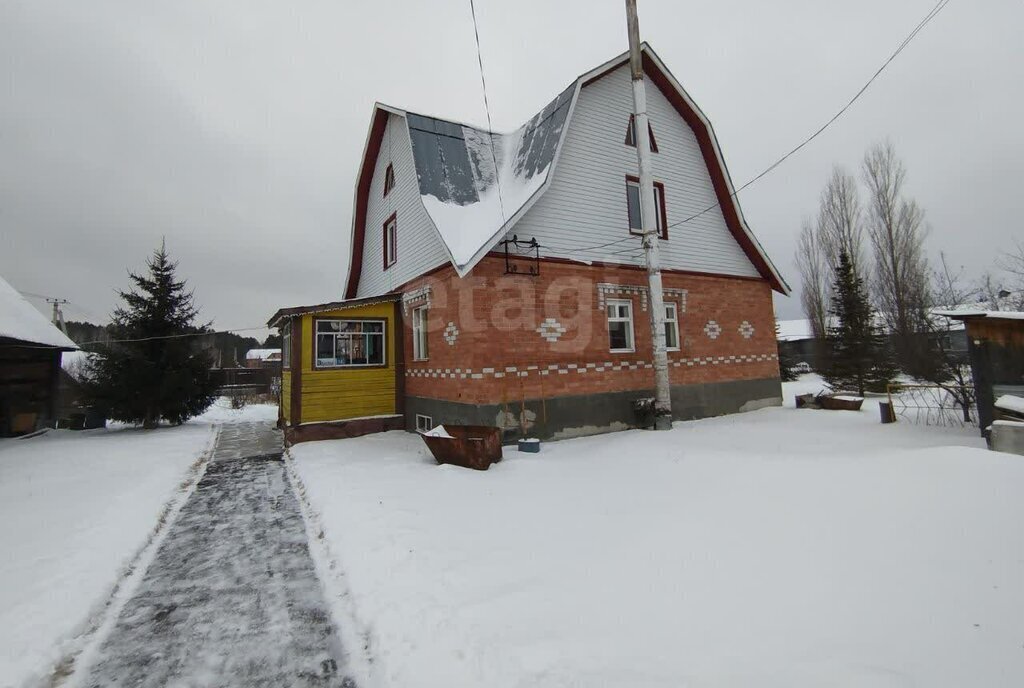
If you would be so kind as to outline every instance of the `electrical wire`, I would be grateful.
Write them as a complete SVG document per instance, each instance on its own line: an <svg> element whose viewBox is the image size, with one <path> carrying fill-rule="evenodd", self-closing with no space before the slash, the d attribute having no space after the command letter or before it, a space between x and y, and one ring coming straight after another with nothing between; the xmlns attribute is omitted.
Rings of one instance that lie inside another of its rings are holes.
<svg viewBox="0 0 1024 688"><path fill-rule="evenodd" d="M256 327L236 328L217 331L213 331L135 338L103 340L97 340L77 343L78 347L123 343L134 343L159 340L178 339L192 337L198 337L251 331L264 330L268 329L265 325ZM2 344L0 348L41 349L58 349L62 347L42 345L32 345Z"/></svg>
<svg viewBox="0 0 1024 688"><path fill-rule="evenodd" d="M491 120L484 69L482 62L482 54L480 44L480 40L474 0L470 0L471 14L473 23L477 54L487 121L487 125L491 154L494 166L495 180L503 226L506 220L501 189L500 176L495 152L493 128Z"/></svg>
<svg viewBox="0 0 1024 688"><path fill-rule="evenodd" d="M890 64L910 43L924 27L942 11L951 0L940 0L903 40L896 49L847 103L826 122L808 137L757 175L735 190L728 196L731 200L741 192L770 173L790 157L796 153L820 135L855 103ZM691 221L720 206L721 200L684 219L668 225L671 228Z"/></svg>

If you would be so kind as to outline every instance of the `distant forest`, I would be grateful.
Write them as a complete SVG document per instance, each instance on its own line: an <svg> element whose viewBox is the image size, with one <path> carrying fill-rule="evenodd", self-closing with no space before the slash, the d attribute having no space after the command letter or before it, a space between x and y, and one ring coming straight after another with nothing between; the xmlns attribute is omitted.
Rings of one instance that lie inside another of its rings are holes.
<svg viewBox="0 0 1024 688"><path fill-rule="evenodd" d="M280 335L270 334L262 343L254 337L246 337L230 332L209 334L205 339L209 347L214 350L214 359L216 367L240 367L245 365L245 355L248 350L260 348L280 348ZM112 337L110 325L99 325L82 321L66 321L68 336L76 343L80 345L97 342L108 342Z"/></svg>

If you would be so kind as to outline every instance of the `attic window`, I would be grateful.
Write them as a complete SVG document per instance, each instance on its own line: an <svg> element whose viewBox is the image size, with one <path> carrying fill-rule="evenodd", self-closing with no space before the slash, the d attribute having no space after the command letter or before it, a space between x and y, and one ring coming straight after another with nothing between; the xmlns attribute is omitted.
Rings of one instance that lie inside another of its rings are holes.
<svg viewBox="0 0 1024 688"><path fill-rule="evenodd" d="M636 147L636 131L635 116L631 114L630 116L626 134L625 144L629 146ZM648 122L648 127L650 142L650 148L651 152L658 153L659 151L650 122Z"/></svg>
<svg viewBox="0 0 1024 688"><path fill-rule="evenodd" d="M395 181L393 165L389 163L386 169L385 174L384 182L383 197L386 197L395 185Z"/></svg>
<svg viewBox="0 0 1024 688"><path fill-rule="evenodd" d="M629 222L629 231L633 234L642 234L642 206L640 198L640 186L638 177L627 175L626 179L627 201L627 211ZM656 212L655 221L655 228L661 239L668 239L668 228L665 198L665 187L662 182L654 181L655 208Z"/></svg>

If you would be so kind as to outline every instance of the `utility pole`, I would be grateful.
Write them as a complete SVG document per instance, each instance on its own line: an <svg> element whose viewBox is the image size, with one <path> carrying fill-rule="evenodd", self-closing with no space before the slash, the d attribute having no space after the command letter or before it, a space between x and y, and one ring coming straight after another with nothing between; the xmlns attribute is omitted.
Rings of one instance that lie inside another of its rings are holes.
<svg viewBox="0 0 1024 688"><path fill-rule="evenodd" d="M642 234L649 285L650 316L655 384L655 428L659 430L670 430L672 418L669 375L665 333L665 312L657 229L657 213L652 174L649 129L639 34L636 0L626 0L627 21L631 75L634 106L635 140L638 160Z"/></svg>
<svg viewBox="0 0 1024 688"><path fill-rule="evenodd" d="M61 305L69 303L67 299L53 298L48 298L47 302L52 304L53 308L52 317L52 323L56 326L67 336L67 330L62 311L61 310Z"/></svg>

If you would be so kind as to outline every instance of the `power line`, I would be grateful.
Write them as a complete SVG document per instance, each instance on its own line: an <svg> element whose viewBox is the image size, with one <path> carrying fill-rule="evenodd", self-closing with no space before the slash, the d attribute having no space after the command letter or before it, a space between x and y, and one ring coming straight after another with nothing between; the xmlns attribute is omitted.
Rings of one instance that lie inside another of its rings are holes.
<svg viewBox="0 0 1024 688"><path fill-rule="evenodd" d="M732 192L728 198L733 198L741 192L770 173L785 161L816 138L840 117L858 100L889 65L910 43L925 26L943 10L950 0L940 0L925 16L903 40L895 50L846 104L818 129L795 147L771 164L756 176ZM593 246L572 248L572 252L590 251L604 248L626 242L639 236L631 235L618 240ZM720 206L722 202L718 201L698 212L679 221L669 224L667 228L675 227L689 222Z"/></svg>
<svg viewBox="0 0 1024 688"><path fill-rule="evenodd" d="M499 171L495 153L493 127L491 121L485 76L482 61L482 54L480 44L480 40L474 0L470 0L471 14L473 23L477 54L487 121L488 136L489 136L492 159L494 166L495 180L503 226L506 219L504 210Z"/></svg>
<svg viewBox="0 0 1024 688"><path fill-rule="evenodd" d="M915 27L893 52L860 89L840 110L812 134L756 176L732 192L729 197L731 199L778 167L786 160L820 135L852 106L898 55L903 51L922 29L943 10L950 0L940 0ZM669 228L689 222L720 206L721 200L696 213L684 219L668 225Z"/></svg>
<svg viewBox="0 0 1024 688"><path fill-rule="evenodd" d="M218 331L211 331L136 338L104 340L97 340L77 343L78 347L122 343L135 343L149 341L199 337L222 334L226 334L269 329L265 326L229 329ZM41 345L23 345L7 344L0 347L9 348L40 349L54 349L60 347Z"/></svg>

